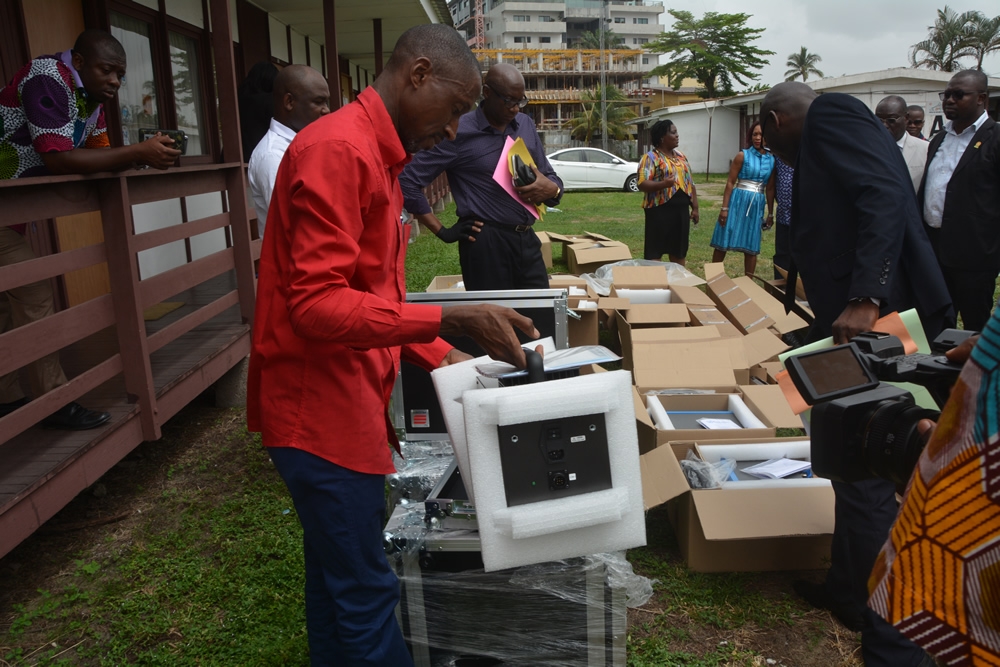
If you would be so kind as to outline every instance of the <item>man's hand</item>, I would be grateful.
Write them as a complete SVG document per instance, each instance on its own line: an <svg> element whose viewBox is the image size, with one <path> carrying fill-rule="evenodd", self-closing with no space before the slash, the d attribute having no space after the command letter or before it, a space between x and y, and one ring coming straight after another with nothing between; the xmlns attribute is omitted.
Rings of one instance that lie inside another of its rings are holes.
<svg viewBox="0 0 1000 667"><path fill-rule="evenodd" d="M435 234L438 238L447 243L453 243L460 240L466 240L475 243L476 237L481 230L483 225L481 221L470 221L458 222L450 228L442 226Z"/></svg>
<svg viewBox="0 0 1000 667"><path fill-rule="evenodd" d="M949 361L955 363L964 364L969 358L973 349L978 341L980 336L978 334L968 338L956 347L949 350L945 354Z"/></svg>
<svg viewBox="0 0 1000 667"><path fill-rule="evenodd" d="M180 150L173 148L174 142L171 138L158 133L158 134L137 145L136 146L136 162L158 169L164 170L171 166L181 154Z"/></svg>
<svg viewBox="0 0 1000 667"><path fill-rule="evenodd" d="M532 165L532 169L536 175L536 180L531 184L524 186L515 188L521 199L528 203L536 205L553 198L559 194L559 186L540 172L536 166Z"/></svg>
<svg viewBox="0 0 1000 667"><path fill-rule="evenodd" d="M539 334L531 320L511 309L491 304L449 306L443 307L440 334L445 335L467 335L473 338L486 352L491 358L509 363L520 369L526 368L526 358L513 328L519 329L532 338L538 338Z"/></svg>
<svg viewBox="0 0 1000 667"><path fill-rule="evenodd" d="M832 331L835 344L847 343L852 338L860 333L873 330L879 315L879 306L869 301L851 301L832 325Z"/></svg>
<svg viewBox="0 0 1000 667"><path fill-rule="evenodd" d="M459 363L473 359L472 356L455 348L449 351L439 365L439 368Z"/></svg>

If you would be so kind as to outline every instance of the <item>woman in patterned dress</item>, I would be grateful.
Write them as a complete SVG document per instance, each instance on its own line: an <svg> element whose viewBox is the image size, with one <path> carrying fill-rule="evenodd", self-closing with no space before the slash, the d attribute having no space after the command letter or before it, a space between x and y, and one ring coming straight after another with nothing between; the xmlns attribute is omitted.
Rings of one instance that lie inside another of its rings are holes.
<svg viewBox="0 0 1000 667"><path fill-rule="evenodd" d="M763 148L763 138L760 122L752 124L748 134L748 143L751 147L740 151L732 161L717 224L710 243L714 249L713 262L722 262L728 250L736 250L744 253L744 271L751 277L754 273L760 248L762 231L772 228L775 190L774 170L776 158ZM764 217L765 201L768 213Z"/></svg>
<svg viewBox="0 0 1000 667"><path fill-rule="evenodd" d="M660 120L651 129L651 141L654 147L641 158L638 169L638 189L644 193L643 206L645 219L644 259L660 261L666 253L671 261L685 266L689 242L690 222L697 224L699 219L698 200L690 166L684 154L677 150L679 138L676 126L669 120Z"/></svg>

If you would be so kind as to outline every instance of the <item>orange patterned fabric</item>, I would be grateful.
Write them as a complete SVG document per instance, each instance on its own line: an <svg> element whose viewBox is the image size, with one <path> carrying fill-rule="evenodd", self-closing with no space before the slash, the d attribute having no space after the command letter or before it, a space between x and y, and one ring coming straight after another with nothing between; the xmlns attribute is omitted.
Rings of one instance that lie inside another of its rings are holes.
<svg viewBox="0 0 1000 667"><path fill-rule="evenodd" d="M939 419L937 429L919 461L891 535L877 559L869 583L871 607L907 637L936 657L941 664L959 666L1000 665L1000 427L1000 312L998 308L977 345Z"/></svg>

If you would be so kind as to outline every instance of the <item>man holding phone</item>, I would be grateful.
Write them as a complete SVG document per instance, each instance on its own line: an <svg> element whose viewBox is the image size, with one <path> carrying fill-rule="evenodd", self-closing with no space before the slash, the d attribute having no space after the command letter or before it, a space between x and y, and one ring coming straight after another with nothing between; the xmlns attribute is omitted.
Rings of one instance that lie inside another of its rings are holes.
<svg viewBox="0 0 1000 667"><path fill-rule="evenodd" d="M400 176L405 208L415 215L416 219L448 244L458 241L461 267L466 290L542 289L550 285L541 252L541 243L533 229L534 218L521 203L556 205L562 196L562 184L545 155L542 143L531 117L520 111L528 104L522 74L509 63L493 65L486 75L479 107L461 117L456 139L417 154ZM508 137L523 140L535 163L533 182L514 187L521 201L512 198L492 177ZM452 228L445 228L431 210L422 190L443 172L447 173L459 220Z"/></svg>
<svg viewBox="0 0 1000 667"><path fill-rule="evenodd" d="M126 56L123 47L111 34L97 30L87 30L79 36L72 50L31 60L0 92L0 178L8 179L55 174L82 174L123 169L144 164L160 169L167 169L180 154L169 137L157 136L136 145L112 148L108 140L103 104L115 97L125 74ZM54 312L53 294L47 279L11 290L0 296L0 332L47 317ZM47 427L78 430L97 427L110 419L109 413L92 411L72 402L44 420ZM56 353L31 363L28 381L36 398L67 381ZM24 234L24 225L0 226L0 268L35 258ZM15 372L0 378L0 418L27 403Z"/></svg>

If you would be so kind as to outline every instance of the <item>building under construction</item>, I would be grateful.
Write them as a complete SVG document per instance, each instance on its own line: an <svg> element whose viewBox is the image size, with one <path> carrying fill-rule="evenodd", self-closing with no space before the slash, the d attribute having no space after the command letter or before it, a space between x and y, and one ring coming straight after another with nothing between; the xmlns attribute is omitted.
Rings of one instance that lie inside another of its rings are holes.
<svg viewBox="0 0 1000 667"><path fill-rule="evenodd" d="M652 84L648 73L658 64L658 56L645 51L644 46L662 32L658 19L664 8L660 0L578 0L525 2L517 0L451 0L448 6L457 29L464 32L485 70L497 62L509 62L524 73L527 94L532 103L525 110L535 121L549 151L571 144L566 123L582 110L584 92L599 90L602 74L607 84L623 91L638 115L642 115ZM590 41L585 44L586 33L600 35L602 16L606 27L606 49L595 49Z"/></svg>

